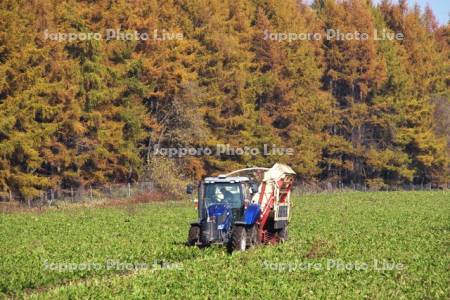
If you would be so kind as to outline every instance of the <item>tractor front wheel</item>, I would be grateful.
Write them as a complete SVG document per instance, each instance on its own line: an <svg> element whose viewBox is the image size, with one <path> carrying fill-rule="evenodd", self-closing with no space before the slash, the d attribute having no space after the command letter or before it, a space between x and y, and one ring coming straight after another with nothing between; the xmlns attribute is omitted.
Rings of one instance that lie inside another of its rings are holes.
<svg viewBox="0 0 450 300"><path fill-rule="evenodd" d="M200 234L200 227L196 225L191 225L188 236L187 244L190 246L194 246L199 240Z"/></svg>
<svg viewBox="0 0 450 300"><path fill-rule="evenodd" d="M230 253L234 251L245 251L247 247L247 239L246 228L243 226L233 226L232 232L231 235L231 240L229 244L229 251Z"/></svg>

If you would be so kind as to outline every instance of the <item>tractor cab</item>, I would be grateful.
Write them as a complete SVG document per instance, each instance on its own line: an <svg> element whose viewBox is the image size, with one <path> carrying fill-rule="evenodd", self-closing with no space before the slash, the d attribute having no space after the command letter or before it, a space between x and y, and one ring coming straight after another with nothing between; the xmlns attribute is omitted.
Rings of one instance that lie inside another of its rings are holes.
<svg viewBox="0 0 450 300"><path fill-rule="evenodd" d="M203 208L214 206L219 206L221 205L229 208L232 212L233 221L238 221L243 215L245 206L250 202L252 193L249 178L245 177L230 177L220 176L218 177L209 177L204 180L199 189L199 199L203 199L203 201L199 201L199 208L203 203ZM199 217L202 218L207 217L204 209L199 209Z"/></svg>

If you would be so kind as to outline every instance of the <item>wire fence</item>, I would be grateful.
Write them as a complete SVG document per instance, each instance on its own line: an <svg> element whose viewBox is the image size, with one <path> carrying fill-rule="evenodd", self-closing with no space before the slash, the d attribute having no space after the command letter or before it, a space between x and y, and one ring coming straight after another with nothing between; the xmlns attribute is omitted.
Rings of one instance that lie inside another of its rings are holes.
<svg viewBox="0 0 450 300"><path fill-rule="evenodd" d="M15 200L25 204L30 207L35 206L52 205L61 202L72 203L101 201L125 199L156 192L158 190L152 182L138 182L136 183L112 184L99 187L83 186L75 188L65 189L60 188L47 190L42 192L39 197L36 197L32 199L24 199L20 197L16 197L12 194L8 200Z"/></svg>
<svg viewBox="0 0 450 300"><path fill-rule="evenodd" d="M75 188L64 189L60 188L43 191L40 196L32 199L24 199L12 194L7 199L0 199L0 201L17 201L32 208L33 206L56 205L60 202L68 203L91 202L126 199L140 196L150 198L154 195L159 195L160 191L153 182L144 181L146 182L127 183L121 184L111 184L99 187L83 186ZM354 191L366 192L373 191L425 191L429 190L444 191L450 190L450 183L438 185L428 184L404 184L395 186L385 185L375 188L365 184L353 183L349 184L330 182L323 182L309 183L297 181L293 189L293 194L298 195L325 193L332 193Z"/></svg>
<svg viewBox="0 0 450 300"><path fill-rule="evenodd" d="M356 183L345 184L341 182L320 182L314 183L298 182L294 187L294 193L299 195L321 193L331 193L351 191L369 192L376 191L429 191L433 190L440 191L446 191L450 190L450 183L446 183L439 185L430 183L428 184L412 184L390 185L385 185L374 187L366 184L362 184Z"/></svg>

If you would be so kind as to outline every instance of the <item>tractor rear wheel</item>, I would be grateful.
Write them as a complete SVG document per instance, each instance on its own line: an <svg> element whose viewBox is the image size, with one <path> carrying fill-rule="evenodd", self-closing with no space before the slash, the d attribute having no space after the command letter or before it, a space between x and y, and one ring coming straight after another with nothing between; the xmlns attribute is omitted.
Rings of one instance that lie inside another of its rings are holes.
<svg viewBox="0 0 450 300"><path fill-rule="evenodd" d="M257 246L259 243L258 232L258 228L256 224L248 228L246 233L247 235L247 244L249 245L249 249L250 248Z"/></svg>
<svg viewBox="0 0 450 300"><path fill-rule="evenodd" d="M200 234L200 227L197 225L191 225L188 236L187 244L190 246L194 246L199 240Z"/></svg>
<svg viewBox="0 0 450 300"><path fill-rule="evenodd" d="M247 247L247 239L246 228L243 226L233 226L232 232L231 235L231 240L229 244L229 251L230 253L236 251L245 251Z"/></svg>

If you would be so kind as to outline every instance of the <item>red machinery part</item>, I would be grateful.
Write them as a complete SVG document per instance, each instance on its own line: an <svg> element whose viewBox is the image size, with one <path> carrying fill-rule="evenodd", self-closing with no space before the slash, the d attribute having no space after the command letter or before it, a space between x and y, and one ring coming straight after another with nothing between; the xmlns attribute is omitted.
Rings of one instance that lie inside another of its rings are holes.
<svg viewBox="0 0 450 300"><path fill-rule="evenodd" d="M288 201L290 192L294 181L293 171L275 181L263 181L260 191L258 202L262 209L259 222L259 228L258 235L261 242L266 243L277 243L278 239L277 235L269 231L267 227L267 222L269 218L270 213L274 207L275 203L285 203ZM265 197L267 198L266 191L268 184L272 185L270 196L268 198L267 202L264 203ZM276 194L278 191L278 199L276 199Z"/></svg>

